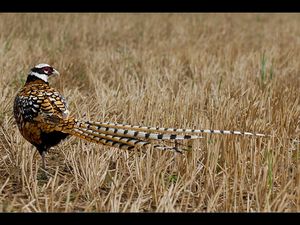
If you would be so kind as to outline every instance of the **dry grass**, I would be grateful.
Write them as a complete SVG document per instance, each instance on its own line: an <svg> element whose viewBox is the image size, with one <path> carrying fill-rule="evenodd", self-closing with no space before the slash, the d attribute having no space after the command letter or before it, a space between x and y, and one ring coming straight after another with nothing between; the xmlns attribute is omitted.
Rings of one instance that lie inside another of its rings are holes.
<svg viewBox="0 0 300 225"><path fill-rule="evenodd" d="M299 146L290 142L287 137L299 137L300 97L300 14L134 14L0 14L0 211L168 211L198 212L203 211L300 211L300 179ZM12 103L17 90L22 86L30 68L40 62L49 63L59 70L62 76L50 82L65 94L69 102L71 112L79 118L153 126L220 129L234 129L274 134L274 138L257 138L220 135L204 135L204 139L194 141L192 150L183 155L150 149L127 152L71 138L52 150L47 157L48 169L52 176L47 182L40 178L41 160L35 149L23 139L18 131L12 115Z"/></svg>

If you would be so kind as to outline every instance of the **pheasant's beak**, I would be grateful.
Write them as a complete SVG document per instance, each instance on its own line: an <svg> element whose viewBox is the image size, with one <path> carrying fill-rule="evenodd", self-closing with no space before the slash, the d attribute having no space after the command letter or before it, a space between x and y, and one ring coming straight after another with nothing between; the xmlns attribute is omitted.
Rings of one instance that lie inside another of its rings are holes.
<svg viewBox="0 0 300 225"><path fill-rule="evenodd" d="M56 70L54 68L52 75L53 75L56 76L54 75L58 76L61 74Z"/></svg>

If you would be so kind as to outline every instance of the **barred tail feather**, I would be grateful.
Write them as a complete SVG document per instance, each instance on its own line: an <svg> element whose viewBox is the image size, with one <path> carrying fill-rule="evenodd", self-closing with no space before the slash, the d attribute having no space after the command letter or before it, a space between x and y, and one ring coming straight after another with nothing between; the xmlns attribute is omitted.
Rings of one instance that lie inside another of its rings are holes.
<svg viewBox="0 0 300 225"><path fill-rule="evenodd" d="M181 135L173 134L151 133L147 132L132 130L119 128L105 127L100 125L99 126L97 122L85 121L81 121L75 120L75 127L80 130L84 132L89 131L93 133L94 135L97 134L108 134L116 136L124 137L137 138L141 138L153 140L180 140L195 139L202 138L201 136L195 135Z"/></svg>
<svg viewBox="0 0 300 225"><path fill-rule="evenodd" d="M102 137L97 137L92 135L86 134L82 132L78 132L75 128L72 132L69 132L69 133L82 139L85 140L99 144L108 145L106 146L114 147L126 150L130 150L134 148L134 146L128 145L121 142L116 141Z"/></svg>
<svg viewBox="0 0 300 225"><path fill-rule="evenodd" d="M154 127L138 126L106 122L106 123L97 122L89 121L81 121L74 119L69 123L66 124L69 126L63 126L62 128L63 132L68 133L91 142L95 142L101 144L128 150L138 147L142 147L152 144L147 140L188 140L202 138L199 134L203 133L215 134L228 134L247 135L264 137L269 135L247 132L236 131L220 130L204 130L184 129L168 128ZM153 145L154 148L162 150L173 150L179 152L183 151L176 146L172 147L161 145ZM190 133L197 134L199 135L186 135L185 133ZM177 134L175 133L183 133L185 134Z"/></svg>
<svg viewBox="0 0 300 225"><path fill-rule="evenodd" d="M84 131L77 128L76 128L72 130L71 134L80 138L88 141L105 145L118 148L127 150L131 150L134 148L139 147L143 147L151 144L150 142L142 141L138 139L122 137L105 134L95 133L91 131ZM182 150L176 147L172 147L159 145L153 145L153 148L161 150L173 150L177 152L182 152Z"/></svg>
<svg viewBox="0 0 300 225"><path fill-rule="evenodd" d="M89 121L88 123L94 126L98 126L110 129L124 129L137 131L142 132L144 131L149 132L156 132L169 133L173 132L174 133L187 133L200 134L204 133L213 134L227 134L244 135L257 136L261 137L270 136L265 134L257 133L246 132L240 131L220 130L211 130L205 129L201 130L197 129L182 129L170 128L154 127L140 126L124 124L106 122L100 123L102 122L97 122ZM193 137L195 136L190 136Z"/></svg>
<svg viewBox="0 0 300 225"><path fill-rule="evenodd" d="M142 147L152 143L149 142L143 141L142 141L138 139L130 138L125 137L115 136L108 134L98 133L94 131L90 130L84 130L79 128L75 128L74 130L75 132L85 136L93 137L95 139L99 138L104 139L106 139L118 142L135 147Z"/></svg>

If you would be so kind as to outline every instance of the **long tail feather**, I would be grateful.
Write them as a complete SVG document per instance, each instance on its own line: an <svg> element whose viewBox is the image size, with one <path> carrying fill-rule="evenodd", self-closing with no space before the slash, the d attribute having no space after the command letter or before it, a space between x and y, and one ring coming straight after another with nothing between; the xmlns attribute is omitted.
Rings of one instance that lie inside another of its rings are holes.
<svg viewBox="0 0 300 225"><path fill-rule="evenodd" d="M196 129L182 129L170 128L154 127L140 126L124 124L106 122L100 123L102 122L97 122L89 121L88 123L94 126L103 127L111 129L124 129L137 131L141 132L144 131L149 132L153 132L172 133L170 132L177 133L188 133L199 134L203 133L216 134L230 134L243 135L258 136L262 137L269 136L264 134L258 133L245 132L241 131L219 130L210 130L206 129L202 130ZM190 136L193 137L195 136Z"/></svg>
<svg viewBox="0 0 300 225"><path fill-rule="evenodd" d="M193 135L183 135L171 134L153 133L138 131L126 129L118 128L105 127L100 125L99 126L97 122L85 121L81 121L75 120L75 126L76 128L81 130L82 131L91 131L95 132L93 134L99 133L110 134L116 136L127 137L142 138L154 140L179 140L196 139L201 138L201 136Z"/></svg>
<svg viewBox="0 0 300 225"><path fill-rule="evenodd" d="M142 141L138 139L124 137L109 135L111 134L98 133L92 130L83 130L79 128L75 128L74 131L83 135L93 137L97 137L119 142L124 144L136 147L142 147L146 145L151 144L150 142Z"/></svg>
<svg viewBox="0 0 300 225"><path fill-rule="evenodd" d="M122 149L129 150L133 149L134 147L134 146L126 144L125 144L121 142L116 141L102 137L99 137L87 134L79 131L79 132L74 129L70 134L71 134L85 140L96 143L105 145Z"/></svg>
<svg viewBox="0 0 300 225"><path fill-rule="evenodd" d="M247 132L222 130L204 130L184 129L168 128L154 127L138 126L106 122L106 123L87 121L80 121L73 118L65 122L59 129L66 133L68 133L86 140L110 146L128 150L138 147L143 147L152 144L149 140L168 140L172 141L183 140L188 140L202 138L199 134L202 133L219 134L230 134L247 135L264 137L264 134ZM178 144L173 147L162 145L152 145L154 148L162 150L173 150L179 152L183 150L178 148ZM199 135L187 135L186 133L198 134ZM178 133L184 133L182 134L176 134Z"/></svg>
<svg viewBox="0 0 300 225"><path fill-rule="evenodd" d="M75 128L71 130L69 130L69 133L82 139L92 142L98 143L109 146L127 150L131 150L134 148L147 146L153 144L150 142L144 141L137 139L110 135L108 134L98 133L94 131L90 130L83 130L79 128ZM177 146L173 147L161 145L153 145L153 148L161 150L172 150L180 153L184 150L178 148Z"/></svg>

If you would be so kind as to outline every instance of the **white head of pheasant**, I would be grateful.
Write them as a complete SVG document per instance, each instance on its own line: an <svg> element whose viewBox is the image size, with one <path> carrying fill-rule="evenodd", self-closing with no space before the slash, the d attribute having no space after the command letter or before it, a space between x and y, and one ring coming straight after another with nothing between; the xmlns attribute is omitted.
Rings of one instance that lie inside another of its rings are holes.
<svg viewBox="0 0 300 225"><path fill-rule="evenodd" d="M47 83L48 83L48 78L53 75L59 75L59 72L49 65L44 63L42 63L37 65L31 69L28 75L27 82L32 81L38 79L42 80Z"/></svg>

